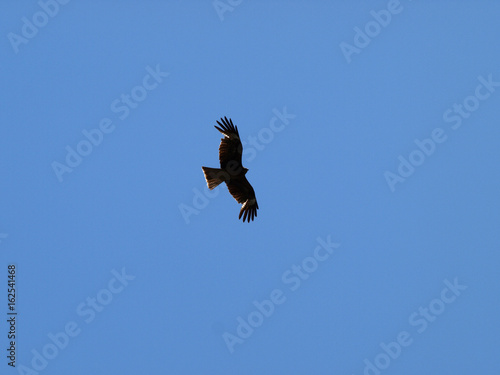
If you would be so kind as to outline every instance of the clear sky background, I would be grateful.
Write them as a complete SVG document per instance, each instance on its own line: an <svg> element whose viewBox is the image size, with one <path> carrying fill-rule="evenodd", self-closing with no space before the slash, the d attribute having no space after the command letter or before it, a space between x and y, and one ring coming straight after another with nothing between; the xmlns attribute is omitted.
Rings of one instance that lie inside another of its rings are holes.
<svg viewBox="0 0 500 375"><path fill-rule="evenodd" d="M500 236L499 153L500 121L500 3L492 1L218 1L68 1L7 1L0 3L1 102L0 178L0 312L1 374L407 374L500 374ZM238 220L239 206L223 186L209 193L200 166L218 167L219 132L212 127L222 115L233 119L246 146L243 161L259 202L258 218L249 224ZM16 369L8 366L7 265L16 264Z"/></svg>

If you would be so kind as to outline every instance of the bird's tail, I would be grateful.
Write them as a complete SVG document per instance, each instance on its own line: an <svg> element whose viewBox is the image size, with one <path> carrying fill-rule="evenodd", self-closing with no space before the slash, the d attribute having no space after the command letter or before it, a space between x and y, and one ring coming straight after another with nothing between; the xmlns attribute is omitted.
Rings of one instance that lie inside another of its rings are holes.
<svg viewBox="0 0 500 375"><path fill-rule="evenodd" d="M214 168L202 167L203 172L209 189L211 190L218 186L221 183L228 180L228 173L223 170L218 168Z"/></svg>

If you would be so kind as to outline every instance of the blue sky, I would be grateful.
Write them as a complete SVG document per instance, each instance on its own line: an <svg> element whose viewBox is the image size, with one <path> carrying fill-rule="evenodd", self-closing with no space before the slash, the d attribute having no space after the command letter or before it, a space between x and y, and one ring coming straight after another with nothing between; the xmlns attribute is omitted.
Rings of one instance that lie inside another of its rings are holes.
<svg viewBox="0 0 500 375"><path fill-rule="evenodd" d="M153 1L93 2L44 0L19 2L10 0L0 4L2 98L0 152L2 175L0 201L0 277L7 285L8 265L16 266L15 369L4 354L0 362L1 374L107 374L111 373L222 374L491 374L499 372L500 257L499 130L500 77L498 40L500 4L492 1L460 2L402 1ZM259 202L258 218L249 224L237 219L240 207L223 186L209 193L200 166L217 167L220 134L213 126L223 115L232 118L246 147L243 161ZM2 353L10 352L7 288L3 285L1 338Z"/></svg>

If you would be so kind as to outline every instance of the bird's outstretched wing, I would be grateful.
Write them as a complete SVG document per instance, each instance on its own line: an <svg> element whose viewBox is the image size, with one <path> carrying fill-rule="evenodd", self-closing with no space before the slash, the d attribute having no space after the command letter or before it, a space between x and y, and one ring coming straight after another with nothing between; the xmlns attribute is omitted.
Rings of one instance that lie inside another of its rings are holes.
<svg viewBox="0 0 500 375"><path fill-rule="evenodd" d="M235 174L241 173L242 165L242 146L237 127L233 123L231 119L228 120L225 116L223 120L221 117L221 122L217 121L220 127L216 126L214 127L225 136L221 140L219 148L219 158L221 166L221 169L233 170Z"/></svg>
<svg viewBox="0 0 500 375"><path fill-rule="evenodd" d="M243 215L243 222L252 220L253 221L257 214L258 205L253 187L251 185L248 181L245 176L240 176L242 177L236 179L232 179L226 183L228 187L229 193L235 198L238 203L242 204L242 206L239 215L239 220Z"/></svg>

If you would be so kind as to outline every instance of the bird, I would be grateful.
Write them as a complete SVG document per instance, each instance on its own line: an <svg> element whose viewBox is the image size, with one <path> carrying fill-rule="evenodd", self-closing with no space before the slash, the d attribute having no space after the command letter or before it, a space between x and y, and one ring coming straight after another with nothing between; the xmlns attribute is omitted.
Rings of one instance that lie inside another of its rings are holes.
<svg viewBox="0 0 500 375"><path fill-rule="evenodd" d="M223 182L227 185L229 192L238 203L242 204L238 219L243 216L243 222L253 220L257 215L258 205L254 189L245 176L249 169L242 167L242 154L243 148L237 127L233 124L232 120L225 117L216 122L219 126L213 126L224 136L221 140L219 148L219 154L220 168L212 168L201 166L209 189L213 189Z"/></svg>

